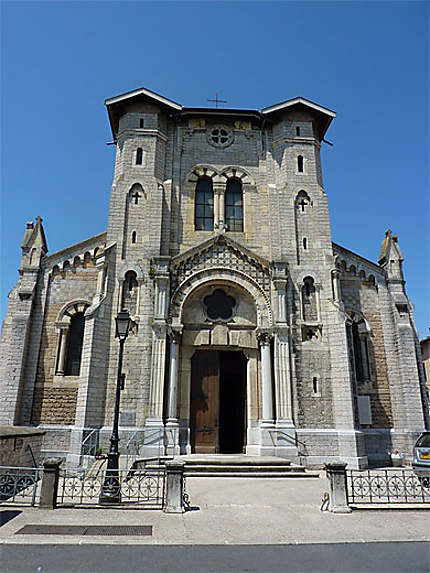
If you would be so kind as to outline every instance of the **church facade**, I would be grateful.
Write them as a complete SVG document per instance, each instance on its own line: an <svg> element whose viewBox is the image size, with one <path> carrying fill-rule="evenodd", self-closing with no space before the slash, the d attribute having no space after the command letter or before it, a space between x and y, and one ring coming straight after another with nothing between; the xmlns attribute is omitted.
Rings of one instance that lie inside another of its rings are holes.
<svg viewBox="0 0 430 573"><path fill-rule="evenodd" d="M65 455L70 464L80 464L86 437L95 430L100 447L106 452L112 424L118 361L115 315L127 308L133 323L125 344L120 412L120 452L125 453L129 444L138 442L141 455L200 453L275 455L312 466L341 459L357 469L388 460L388 452L397 449L409 456L416 436L428 425L425 384L411 304L405 292L401 253L396 236L387 230L377 264L332 242L327 197L323 185L320 148L335 112L299 97L259 110L185 107L144 88L105 100L116 152L107 231L49 255L41 218L26 225L18 283L11 291L1 340L0 424L34 425L45 429L44 453Z"/></svg>

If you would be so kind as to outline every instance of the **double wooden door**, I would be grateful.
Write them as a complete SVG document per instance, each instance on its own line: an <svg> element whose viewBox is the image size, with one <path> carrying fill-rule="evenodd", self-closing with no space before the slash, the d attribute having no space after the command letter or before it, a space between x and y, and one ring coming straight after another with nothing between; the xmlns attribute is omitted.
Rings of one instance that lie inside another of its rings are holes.
<svg viewBox="0 0 430 573"><path fill-rule="evenodd" d="M246 438L246 360L242 352L207 350L198 350L192 358L190 423L192 451L196 453L241 453L244 449Z"/></svg>

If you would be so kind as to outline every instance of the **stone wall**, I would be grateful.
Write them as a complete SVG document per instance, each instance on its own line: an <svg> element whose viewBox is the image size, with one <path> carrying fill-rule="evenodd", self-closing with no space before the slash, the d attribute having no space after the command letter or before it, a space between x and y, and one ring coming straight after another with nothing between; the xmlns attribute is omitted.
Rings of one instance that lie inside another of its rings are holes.
<svg viewBox="0 0 430 573"><path fill-rule="evenodd" d="M36 424L73 424L75 420L76 403L79 380L79 376L57 376L56 371L56 366L59 349L60 333L56 325L59 319L59 315L64 306L77 300L91 302L95 294L97 279L97 273L92 260L84 262L85 266L71 267L53 272L52 278L45 308L44 322L41 335L41 341L33 401L31 423Z"/></svg>
<svg viewBox="0 0 430 573"><path fill-rule="evenodd" d="M41 450L43 438L45 432L41 430L33 428L18 426L0 426L0 466L34 467L34 462L28 445L30 447L38 467L41 462Z"/></svg>

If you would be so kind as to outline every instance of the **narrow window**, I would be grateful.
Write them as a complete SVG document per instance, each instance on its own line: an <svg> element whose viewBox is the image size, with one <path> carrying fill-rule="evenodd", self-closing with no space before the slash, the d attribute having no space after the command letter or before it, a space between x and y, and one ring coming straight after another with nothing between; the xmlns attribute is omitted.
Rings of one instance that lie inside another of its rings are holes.
<svg viewBox="0 0 430 573"><path fill-rule="evenodd" d="M141 185L136 183L137 184L134 184L130 190L130 196L136 206L139 204L139 199L141 198L143 191Z"/></svg>
<svg viewBox="0 0 430 573"><path fill-rule="evenodd" d="M136 157L136 165L142 165L143 157L143 152L142 148L137 148Z"/></svg>
<svg viewBox="0 0 430 573"><path fill-rule="evenodd" d="M307 238L303 238L303 249L306 250L307 248Z"/></svg>
<svg viewBox="0 0 430 573"><path fill-rule="evenodd" d="M315 395L319 393L318 380L318 378L317 377L313 377L312 386L314 396Z"/></svg>
<svg viewBox="0 0 430 573"><path fill-rule="evenodd" d="M136 231L133 231L132 234L131 241L133 244L136 243Z"/></svg>
<svg viewBox="0 0 430 573"><path fill-rule="evenodd" d="M303 172L303 156L299 155L297 158L297 162L298 172Z"/></svg>
<svg viewBox="0 0 430 573"><path fill-rule="evenodd" d="M298 126L296 126L296 135L299 136L300 136L300 127Z"/></svg>
<svg viewBox="0 0 430 573"><path fill-rule="evenodd" d="M71 376L79 376L80 370L82 352L85 321L83 312L77 313L71 318L69 330L67 353L67 358L65 374Z"/></svg>
<svg viewBox="0 0 430 573"><path fill-rule="evenodd" d="M136 313L137 305L138 285L136 272L132 271L128 271L125 275L124 279L122 297L122 308L126 309L133 315Z"/></svg>
<svg viewBox="0 0 430 573"><path fill-rule="evenodd" d="M213 211L214 201L212 181L209 177L203 177L198 180L195 195L195 230L200 230L209 231L213 230L214 220L214 215Z"/></svg>
<svg viewBox="0 0 430 573"><path fill-rule="evenodd" d="M303 282L302 291L302 312L303 320L308 321L316 321L318 318L317 306L316 301L316 291L314 281L311 277L306 277Z"/></svg>
<svg viewBox="0 0 430 573"><path fill-rule="evenodd" d="M243 201L242 182L237 178L232 178L227 181L225 197L225 221L227 230L242 232L243 230Z"/></svg>
<svg viewBox="0 0 430 573"><path fill-rule="evenodd" d="M139 127L142 128L144 127L144 119L142 118L140 118L139 123Z"/></svg>

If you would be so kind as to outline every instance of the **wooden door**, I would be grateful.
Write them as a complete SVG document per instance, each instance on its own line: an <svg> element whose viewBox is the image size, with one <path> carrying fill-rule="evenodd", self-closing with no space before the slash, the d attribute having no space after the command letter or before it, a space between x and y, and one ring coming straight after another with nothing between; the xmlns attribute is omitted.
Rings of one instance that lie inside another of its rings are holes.
<svg viewBox="0 0 430 573"><path fill-rule="evenodd" d="M217 351L198 350L194 355L191 362L191 393L190 418L191 440L192 452L197 453L216 453L218 449L218 408L219 386L219 357Z"/></svg>

